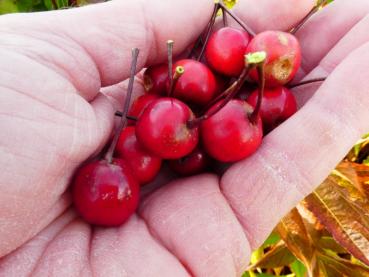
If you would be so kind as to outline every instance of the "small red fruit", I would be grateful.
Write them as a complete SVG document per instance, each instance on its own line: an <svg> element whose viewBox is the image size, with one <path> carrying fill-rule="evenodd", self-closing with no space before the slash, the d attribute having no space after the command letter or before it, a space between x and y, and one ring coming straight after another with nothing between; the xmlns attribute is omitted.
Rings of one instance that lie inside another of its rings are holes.
<svg viewBox="0 0 369 277"><path fill-rule="evenodd" d="M201 148L197 147L195 150L188 155L182 158L175 160L171 160L169 161L169 165L172 170L178 174L182 176L189 176L201 173L202 172L210 165L210 159L208 156Z"/></svg>
<svg viewBox="0 0 369 277"><path fill-rule="evenodd" d="M144 80L144 86L145 90L147 93L160 95L165 95L166 91L166 84L168 77L168 65L166 64L158 64L160 65L152 66L148 67L145 71L143 76Z"/></svg>
<svg viewBox="0 0 369 277"><path fill-rule="evenodd" d="M158 173L161 167L161 159L153 155L141 146L137 140L135 133L135 127L131 126L127 126L121 133L118 142L116 146L115 153L116 157L125 160L130 167L132 173L136 179L140 184L144 184L148 183L154 179Z"/></svg>
<svg viewBox="0 0 369 277"><path fill-rule="evenodd" d="M105 160L97 161L89 163L80 168L75 177L72 189L72 194L75 207L78 212L85 220L91 224L102 226L117 226L123 224L135 211L138 205L139 199L139 184L131 174L130 170L124 161L115 158L111 164Z"/></svg>
<svg viewBox="0 0 369 277"><path fill-rule="evenodd" d="M246 52L249 53L261 51L265 51L267 55L265 63L265 79L267 87L274 87L284 85L293 79L301 63L301 52L300 45L296 37L289 33L278 31L266 31L256 35L249 44ZM255 69L250 72L251 78L256 81L258 80L257 73Z"/></svg>
<svg viewBox="0 0 369 277"><path fill-rule="evenodd" d="M209 64L211 68L222 74L233 77L239 76L245 66L245 61L244 56L248 45L250 40L250 35L246 31L233 28L229 27L224 27L214 32L211 36L208 42L205 52L206 59Z"/></svg>
<svg viewBox="0 0 369 277"><path fill-rule="evenodd" d="M136 135L139 142L147 149L154 154L164 159L177 159L183 157L191 152L196 146L198 142L198 127L189 128L186 123L194 118L194 114L188 106L182 102L174 98L165 97L167 98L161 98L151 103L144 111L139 118L136 124Z"/></svg>
<svg viewBox="0 0 369 277"><path fill-rule="evenodd" d="M173 66L173 75L176 68L180 66L184 67L184 72L179 78L174 87L173 96L187 103L195 104L200 105L206 105L215 95L217 91L217 82L214 75L209 68L205 65L197 61L188 59L184 59L176 62ZM168 83L167 89L169 89L169 81Z"/></svg>
<svg viewBox="0 0 369 277"><path fill-rule="evenodd" d="M201 122L200 128L203 146L209 155L219 161L224 162L235 162L243 159L254 153L261 144L263 134L261 118L258 115L255 123L251 122L249 118L253 111L252 107L244 101L236 99L233 99L227 103L224 107L211 117ZM222 102L221 100L211 108L210 111L217 108Z"/></svg>
<svg viewBox="0 0 369 277"><path fill-rule="evenodd" d="M281 86L273 89L265 89L260 110L260 114L263 124L264 131L265 133L269 132L291 116L297 111L297 107L296 100L294 96L289 89ZM247 101L251 106L255 107L257 102L258 96L258 90L256 90L248 97Z"/></svg>
<svg viewBox="0 0 369 277"><path fill-rule="evenodd" d="M159 96L155 94L144 94L137 98L133 103L130 109L128 114L129 116L138 118L146 107L152 102L157 99L159 99Z"/></svg>

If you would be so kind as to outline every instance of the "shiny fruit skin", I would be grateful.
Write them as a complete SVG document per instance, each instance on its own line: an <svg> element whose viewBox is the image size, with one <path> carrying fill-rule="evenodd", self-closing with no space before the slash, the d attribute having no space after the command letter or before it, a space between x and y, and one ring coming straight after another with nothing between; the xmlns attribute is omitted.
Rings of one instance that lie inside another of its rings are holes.
<svg viewBox="0 0 369 277"><path fill-rule="evenodd" d="M137 140L135 132L135 127L131 126L127 126L121 133L115 150L115 156L126 161L126 163L130 166L132 174L140 184L144 184L148 183L154 179L158 173L161 167L162 160L148 152L148 151L141 146Z"/></svg>
<svg viewBox="0 0 369 277"><path fill-rule="evenodd" d="M152 102L144 111L139 118L136 124L136 135L138 140L145 148L158 157L165 159L177 159L183 157L191 152L196 146L198 142L198 128L188 128L187 123L190 120L194 118L194 115L188 106L179 100L174 98L164 97Z"/></svg>
<svg viewBox="0 0 369 277"><path fill-rule="evenodd" d="M285 87L280 86L275 88L265 89L263 97L260 111L260 115L263 123L264 133L269 132L291 116L297 111L297 107L296 100L294 96L290 90ZM255 107L257 102L258 96L258 90L254 90L248 98L247 101L251 106Z"/></svg>
<svg viewBox="0 0 369 277"><path fill-rule="evenodd" d="M168 65L166 64L158 64L160 65L156 65L148 67L145 71L143 75L145 91L150 94L163 95L167 94L166 93L166 83L168 79Z"/></svg>
<svg viewBox="0 0 369 277"><path fill-rule="evenodd" d="M203 146L208 154L215 159L222 162L235 162L243 159L249 156L255 152L261 144L263 134L261 118L258 115L255 124L250 122L249 117L253 110L251 106L244 101L238 99L234 99L230 101L217 113L201 123L200 129ZM210 110L215 108L222 103L220 101L213 106Z"/></svg>
<svg viewBox="0 0 369 277"><path fill-rule="evenodd" d="M132 103L128 115L134 117L138 118L146 107L152 102L157 99L159 99L159 96L155 94L145 94L140 96Z"/></svg>
<svg viewBox="0 0 369 277"><path fill-rule="evenodd" d="M220 73L232 77L236 77L240 75L242 71L245 66L245 60L244 56L248 45L250 41L250 35L246 31L233 28L229 27L224 27L214 32L211 36L208 42L205 52L205 56L207 61L211 68Z"/></svg>
<svg viewBox="0 0 369 277"><path fill-rule="evenodd" d="M197 147L195 150L188 155L182 158L174 160L170 160L169 163L169 167L176 173L182 176L189 176L201 173L202 172L207 169L210 164L210 159L206 153L201 148Z"/></svg>
<svg viewBox="0 0 369 277"><path fill-rule="evenodd" d="M181 66L184 68L184 73L178 80L174 88L173 94L172 96L190 104L194 104L202 106L207 104L214 97L217 92L218 85L215 77L211 70L205 65L197 61L188 59L184 59L176 62L173 66L173 75L176 67ZM167 89L169 90L169 83L168 81Z"/></svg>
<svg viewBox="0 0 369 277"><path fill-rule="evenodd" d="M75 176L72 188L72 195L75 208L84 220L91 224L108 227L122 225L135 211L139 202L139 184L132 175L129 168L124 161L115 158L111 164L104 160L91 162L81 167L77 172Z"/></svg>
<svg viewBox="0 0 369 277"><path fill-rule="evenodd" d="M265 51L267 54L265 65L265 79L267 87L275 87L284 85L293 79L301 63L301 50L299 42L296 37L289 33L278 31L266 31L256 35L249 44L246 52L248 53L260 51ZM250 77L257 82L258 79L256 70L255 69L250 72Z"/></svg>

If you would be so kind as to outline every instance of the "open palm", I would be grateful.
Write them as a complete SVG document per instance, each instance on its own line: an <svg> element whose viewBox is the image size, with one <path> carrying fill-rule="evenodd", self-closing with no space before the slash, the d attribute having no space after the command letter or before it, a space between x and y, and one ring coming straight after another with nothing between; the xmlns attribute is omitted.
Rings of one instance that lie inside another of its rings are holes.
<svg viewBox="0 0 369 277"><path fill-rule="evenodd" d="M177 53L185 49L199 34L206 25L212 10L212 1L205 0L125 1L121 0L72 10L44 13L0 16L0 255L0 276L143 276L240 276L249 262L250 249L259 245L283 215L325 178L329 172L360 136L369 130L369 98L367 82L369 78L369 37L367 33L369 8L368 1L358 0L355 6L346 1L338 0L312 19L297 35L301 41L304 57L299 79L330 76L322 86L308 85L295 90L301 108L297 114L266 137L262 146L255 155L232 166L220 179L214 175L202 175L174 181L151 194L142 203L138 213L120 228L93 228L79 219L70 206L70 198L67 189L74 171L85 160L98 152L106 143L113 127L114 117L113 99L120 101L124 93L118 86L103 90L106 94L99 93L100 89L120 82L128 78L131 48L136 46L141 50L139 68L165 60L166 54L165 41L174 38ZM242 0L235 10L257 32L267 29L289 29L313 7L315 0Z"/></svg>

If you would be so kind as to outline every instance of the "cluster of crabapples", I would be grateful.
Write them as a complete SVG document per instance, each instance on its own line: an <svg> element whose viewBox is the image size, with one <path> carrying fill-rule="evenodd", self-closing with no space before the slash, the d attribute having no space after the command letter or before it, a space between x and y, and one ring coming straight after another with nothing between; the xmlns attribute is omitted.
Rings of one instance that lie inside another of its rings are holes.
<svg viewBox="0 0 369 277"><path fill-rule="evenodd" d="M246 158L253 154L261 144L263 136L296 112L296 102L293 95L286 86L294 77L300 65L301 57L299 42L292 33L277 31L267 31L257 34L252 33L242 22L241 28L225 26L215 31L212 30L218 9L223 9L223 17L227 14L240 21L235 15L221 4L217 3L211 20L204 35L199 38L187 59L172 59L173 41L168 41L168 63L148 67L144 73L145 94L139 97L130 105L133 81L137 63L138 49L134 49L129 87L124 110L116 114L121 116L121 124L104 159L88 162L75 173L72 189L75 208L84 219L91 224L103 226L117 226L125 222L135 211L139 202L140 186L151 182L158 173L164 160L174 172L180 175L192 175L208 170L212 161L225 162L235 162Z"/></svg>

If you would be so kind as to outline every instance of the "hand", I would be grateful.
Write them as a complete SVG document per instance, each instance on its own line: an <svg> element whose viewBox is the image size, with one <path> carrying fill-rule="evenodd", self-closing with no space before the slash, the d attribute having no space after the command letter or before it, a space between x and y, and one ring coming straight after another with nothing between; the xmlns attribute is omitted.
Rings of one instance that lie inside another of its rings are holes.
<svg viewBox="0 0 369 277"><path fill-rule="evenodd" d="M68 276L185 276L189 273L198 276L240 276L249 262L250 248L258 247L282 216L324 179L359 137L369 130L369 99L367 88L369 56L367 38L369 3L364 0L358 1L354 6L346 1L338 0L315 17L298 33L304 56L300 78L330 76L322 86L310 85L295 89L300 105L304 105L296 115L267 136L258 152L250 158L232 166L220 180L215 176L203 175L175 181L151 194L142 204L138 214L122 227L109 229L93 228L78 219L71 208L67 187L74 171L82 162L95 153L105 144L112 128L114 109L110 101L121 89L107 89L106 95L99 93L100 88L115 84L127 78L130 64L130 47L141 48L140 68L166 58L165 40L174 38L177 54L197 37L209 19L213 1L202 0L152 1L112 1L80 9L46 13L0 16L0 84L1 88L0 105L0 219L0 275L9 276L39 275ZM257 32L267 29L287 29L292 26L308 12L315 1L242 0L237 9L239 15Z"/></svg>

